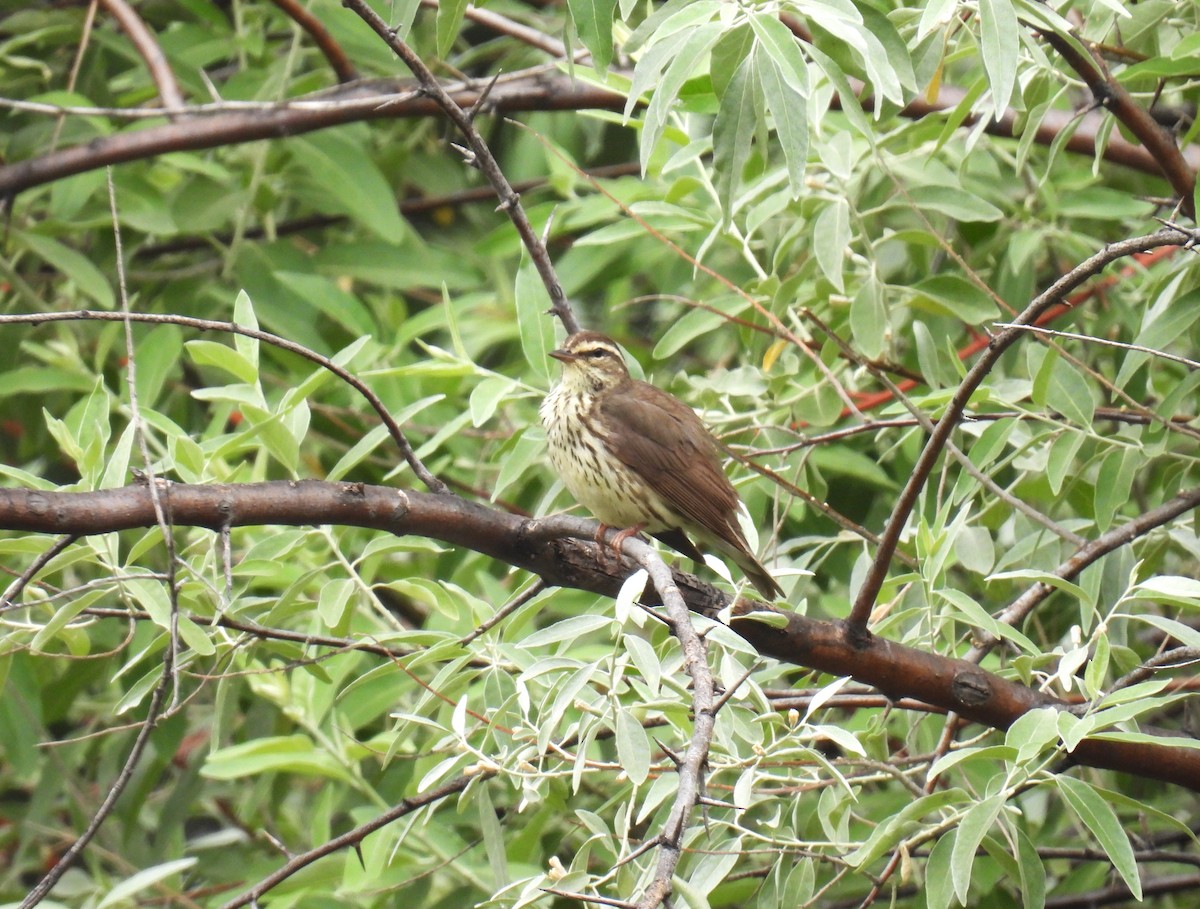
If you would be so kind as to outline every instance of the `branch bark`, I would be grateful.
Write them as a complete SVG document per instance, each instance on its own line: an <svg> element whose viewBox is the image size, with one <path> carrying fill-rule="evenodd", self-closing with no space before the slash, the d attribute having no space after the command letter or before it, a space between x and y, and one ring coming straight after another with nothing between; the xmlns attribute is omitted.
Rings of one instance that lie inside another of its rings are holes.
<svg viewBox="0 0 1200 909"><path fill-rule="evenodd" d="M534 573L550 584L573 587L615 597L634 565L627 560L620 567L598 559L593 541L596 523L567 515L528 520L455 497L364 484L280 481L258 484L198 486L171 483L162 490L176 525L219 529L226 526L335 524L424 536L465 547ZM925 652L871 636L860 636L849 623L823 622L744 600L735 604L732 628L763 654L782 661L856 679L893 698L911 697L956 713L970 721L1004 730L1028 710L1043 707L1068 709L1066 702L984 670L972 663ZM149 491L143 484L77 494L0 488L0 530L83 535L153 526L157 523ZM1068 756L1075 763L1115 770L1200 791L1200 752L1184 747L1087 739ZM726 594L686 573L676 571L673 578L690 610L714 618L730 603ZM784 628L772 627L751 614L769 611ZM643 594L643 602L656 606L659 600L651 583Z"/></svg>

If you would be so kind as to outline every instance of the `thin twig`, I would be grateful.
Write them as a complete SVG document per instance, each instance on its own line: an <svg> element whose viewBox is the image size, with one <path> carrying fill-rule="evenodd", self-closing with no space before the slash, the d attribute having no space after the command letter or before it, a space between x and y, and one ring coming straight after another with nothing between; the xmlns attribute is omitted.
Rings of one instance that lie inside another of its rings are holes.
<svg viewBox="0 0 1200 909"><path fill-rule="evenodd" d="M185 108L185 101L177 80L158 41L137 12L124 0L99 0L111 14L144 61L164 107L171 108Z"/></svg>
<svg viewBox="0 0 1200 909"><path fill-rule="evenodd" d="M356 847L369 834L417 810L462 791L474 780L485 780L495 775L495 771L483 769L473 774L463 774L433 789L419 795L404 799L392 809L312 849L294 856L281 867L236 898L224 904L220 909L236 909L246 905L257 906L259 898L290 877L325 856L349 847Z"/></svg>
<svg viewBox="0 0 1200 909"><path fill-rule="evenodd" d="M343 5L359 15L393 51L415 76L422 89L438 106L458 129L466 140L474 157L473 164L483 173L495 190L502 209L512 221L542 280L551 301L551 312L560 319L568 334L578 331L580 327L555 272L545 245L532 227L515 191L505 176L487 144L472 122L470 117L442 86L417 54L389 28L382 18L369 7L365 0L343 0Z"/></svg>
<svg viewBox="0 0 1200 909"><path fill-rule="evenodd" d="M1009 328L1049 336L1080 341L1143 353L1159 358L1185 365L1190 369L1200 369L1200 362L1146 346L1123 342L1077 333L1050 329L1032 325L1018 325L1010 323L997 322L993 323L995 328L1005 329Z"/></svg>
<svg viewBox="0 0 1200 909"><path fill-rule="evenodd" d="M298 355L326 369L351 386L366 399L388 430L390 436L415 474L430 491L439 494L451 494L447 485L429 471L416 455L401 429L379 397L362 380L330 359L302 345L268 332L224 321L201 319L170 314L78 310L67 312L53 312L0 315L0 324L37 324L56 321L131 321L156 324L173 324L205 331L219 331L237 334L252 338Z"/></svg>
<svg viewBox="0 0 1200 909"><path fill-rule="evenodd" d="M79 536L72 534L65 534L40 554L21 575L14 580L0 597L0 614L19 605L14 603L15 599L38 572L56 556L77 540Z"/></svg>

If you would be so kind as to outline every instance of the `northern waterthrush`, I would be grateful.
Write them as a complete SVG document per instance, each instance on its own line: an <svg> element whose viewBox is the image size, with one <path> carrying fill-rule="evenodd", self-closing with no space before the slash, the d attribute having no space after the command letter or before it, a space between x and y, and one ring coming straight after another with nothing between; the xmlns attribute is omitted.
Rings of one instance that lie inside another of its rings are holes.
<svg viewBox="0 0 1200 909"><path fill-rule="evenodd" d="M669 393L632 377L615 342L600 333L585 331L570 335L562 348L549 354L563 364L562 378L542 402L539 415L546 430L550 460L568 489L602 524L632 532L646 531L691 559L703 561L695 541L732 559L763 596L776 600L783 592L753 554L736 520L741 501L721 467L721 447L692 409Z"/></svg>

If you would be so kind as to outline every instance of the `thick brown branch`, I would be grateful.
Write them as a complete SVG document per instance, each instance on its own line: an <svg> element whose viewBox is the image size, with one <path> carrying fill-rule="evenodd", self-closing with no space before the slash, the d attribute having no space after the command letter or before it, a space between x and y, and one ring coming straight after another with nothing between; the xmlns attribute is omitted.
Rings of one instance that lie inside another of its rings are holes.
<svg viewBox="0 0 1200 909"><path fill-rule="evenodd" d="M116 133L79 145L0 167L0 197L101 167L184 150L210 148L259 140L286 137L363 120L429 117L440 111L436 102L417 91L411 81L376 80L342 87L265 110L261 108L212 114L195 114L180 122ZM501 80L488 97L489 108L502 113L521 110L621 109L624 100L621 96L572 81L567 77L540 73L523 79ZM462 88L449 93L461 107L470 108L481 98L482 89Z"/></svg>
<svg viewBox="0 0 1200 909"><path fill-rule="evenodd" d="M594 544L578 541L594 539L595 523L567 516L530 520L453 497L363 484L284 481L241 485L190 486L176 483L163 488L176 525L217 528L270 524L299 525L332 524L370 528L397 534L414 534L469 548L539 575L549 584L574 587L616 597L631 568L610 567L596 558ZM818 621L787 613L777 613L787 626L780 630L753 619L736 618L732 628L769 657L855 679L894 698L911 697L957 713L969 721L1004 729L1030 708L1070 706L1056 698L1002 678L963 660L951 659L854 632L845 624ZM27 532L91 534L154 526L157 521L148 488L142 485L95 492L63 493L0 488L0 528ZM1088 739L1070 755L1075 762L1168 782L1200 791L1200 751L1157 744L1135 744ZM691 610L713 617L730 603L726 595L686 573L675 572L675 580ZM658 601L651 584L642 597L649 604ZM740 602L737 614L765 608Z"/></svg>

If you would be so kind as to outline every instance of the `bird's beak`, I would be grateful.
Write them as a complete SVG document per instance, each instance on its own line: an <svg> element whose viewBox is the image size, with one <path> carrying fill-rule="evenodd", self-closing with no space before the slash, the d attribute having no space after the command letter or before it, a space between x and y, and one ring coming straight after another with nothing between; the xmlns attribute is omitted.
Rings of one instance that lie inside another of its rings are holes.
<svg viewBox="0 0 1200 909"><path fill-rule="evenodd" d="M569 363L576 360L577 356L564 349L557 349L549 352L549 356L564 363Z"/></svg>

